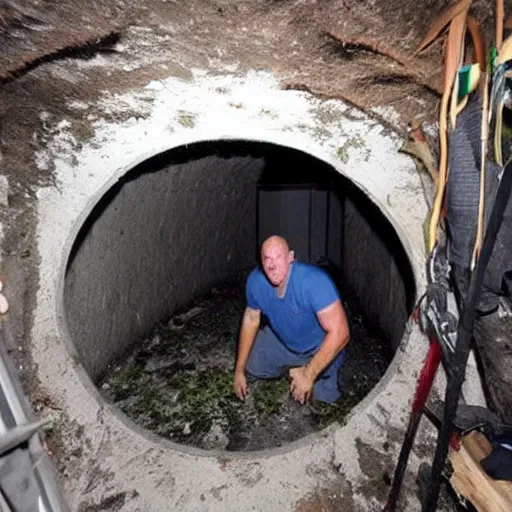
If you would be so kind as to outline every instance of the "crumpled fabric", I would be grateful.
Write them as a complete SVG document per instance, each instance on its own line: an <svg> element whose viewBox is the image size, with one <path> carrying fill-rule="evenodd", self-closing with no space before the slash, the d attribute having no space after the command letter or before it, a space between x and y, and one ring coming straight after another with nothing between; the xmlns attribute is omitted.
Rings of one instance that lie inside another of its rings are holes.
<svg viewBox="0 0 512 512"><path fill-rule="evenodd" d="M457 118L457 126L449 133L449 169L446 194L447 222L450 244L449 260L454 265L466 270L470 267L476 237L480 188L481 138L481 104L479 94L474 94ZM509 199L502 224L498 233L493 252L487 268L481 300L478 309L482 312L490 312L498 306L500 295L503 295L503 277L506 272L512 270L512 199ZM501 168L492 160L488 158L486 170L485 202L484 217L486 223L499 183Z"/></svg>
<svg viewBox="0 0 512 512"><path fill-rule="evenodd" d="M485 458L480 463L487 475L496 480L501 480L512 481L512 451L499 444L493 445L493 451Z"/></svg>

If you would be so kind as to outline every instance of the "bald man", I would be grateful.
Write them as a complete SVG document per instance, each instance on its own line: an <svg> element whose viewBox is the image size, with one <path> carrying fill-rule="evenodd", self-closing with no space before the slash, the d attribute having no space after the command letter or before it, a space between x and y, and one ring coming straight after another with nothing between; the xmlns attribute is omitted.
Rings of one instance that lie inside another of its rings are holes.
<svg viewBox="0 0 512 512"><path fill-rule="evenodd" d="M344 359L344 349L350 338L347 319L335 285L326 273L316 266L294 261L294 252L290 250L286 240L278 236L272 236L263 243L261 249L261 259L263 271L256 267L249 275L246 286L247 306L244 313L240 333L237 359L234 377L234 389L237 396L244 401L248 393L247 376L266 379L279 377L288 374L290 381L290 391L295 400L303 404L312 398L329 403L335 402L340 396L337 376ZM269 319L269 325L260 331L260 321L262 312Z"/></svg>

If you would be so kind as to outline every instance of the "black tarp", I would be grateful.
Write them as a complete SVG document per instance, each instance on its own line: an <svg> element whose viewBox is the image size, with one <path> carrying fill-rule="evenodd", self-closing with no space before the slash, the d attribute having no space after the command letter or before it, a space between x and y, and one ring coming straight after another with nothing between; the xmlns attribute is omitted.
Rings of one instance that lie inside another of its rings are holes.
<svg viewBox="0 0 512 512"><path fill-rule="evenodd" d="M498 307L500 302L510 304L512 261L512 199L508 200L504 216L486 272L481 300L478 307L479 313L474 330L474 334L480 366L482 371L489 407L500 415L503 421L512 424L512 318L502 314ZM457 118L457 126L449 134L449 172L446 198L449 257L460 299L463 303L467 287L470 266L476 234L480 185L481 123L481 101L476 93ZM487 163L485 197L485 220L490 211L499 182L501 169L490 157ZM489 140L489 147L492 148L492 125Z"/></svg>
<svg viewBox="0 0 512 512"><path fill-rule="evenodd" d="M481 124L482 116L479 96L475 94L457 118L457 125L449 134L449 170L446 201L447 211L447 224L450 243L449 258L453 266L459 269L461 275L469 270L476 236L480 187ZM509 200L504 217L486 273L483 294L479 309L488 313L497 307L499 297L509 293L503 285L504 274L512 269L512 200ZM486 172L485 203L485 218L486 220L498 186L501 169L494 161L488 158ZM490 137L490 146L492 146L492 137Z"/></svg>

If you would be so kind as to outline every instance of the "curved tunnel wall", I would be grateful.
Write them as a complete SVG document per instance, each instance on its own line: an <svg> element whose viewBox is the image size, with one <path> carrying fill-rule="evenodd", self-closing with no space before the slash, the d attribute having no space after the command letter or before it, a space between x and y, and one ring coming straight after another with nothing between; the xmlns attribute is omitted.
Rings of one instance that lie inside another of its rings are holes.
<svg viewBox="0 0 512 512"><path fill-rule="evenodd" d="M124 354L137 341L174 310L184 305L196 294L215 282L255 263L256 255L256 186L265 168L265 153L262 143L224 143L220 146L201 145L173 150L148 160L133 170L102 199L80 231L69 259L65 283L64 303L69 330L80 360L93 380L100 379L110 363ZM389 337L393 350L401 339L413 296L412 273L403 249L389 223L367 198L338 173L331 172L334 185L344 196L340 237L343 241L342 272L349 287L354 290L373 324ZM312 158L293 150L298 162ZM326 165L317 161L319 168Z"/></svg>
<svg viewBox="0 0 512 512"><path fill-rule="evenodd" d="M342 248L343 280L353 292L362 306L369 324L379 329L389 341L394 353L401 341L407 320L413 308L415 297L415 284L413 272L405 252L395 231L376 205L370 202L361 191L352 185L351 191L346 200L344 208L344 228Z"/></svg>
<svg viewBox="0 0 512 512"><path fill-rule="evenodd" d="M157 322L209 285L227 275L247 266L254 261L256 181L260 175L263 161L247 157L224 158L217 155L181 163L161 157L145 162L105 197L83 229L70 260L65 287L65 304L68 325L80 359L90 376L95 380L101 376L111 361L121 356L133 342L145 335Z"/></svg>

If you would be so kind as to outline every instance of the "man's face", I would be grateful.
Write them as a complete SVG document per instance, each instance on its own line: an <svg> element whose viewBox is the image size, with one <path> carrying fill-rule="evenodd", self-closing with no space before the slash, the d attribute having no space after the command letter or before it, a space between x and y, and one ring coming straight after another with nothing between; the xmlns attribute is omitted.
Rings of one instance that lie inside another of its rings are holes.
<svg viewBox="0 0 512 512"><path fill-rule="evenodd" d="M290 251L285 247L280 244L272 244L263 247L261 254L263 268L266 275L272 285L277 287L283 283L287 276L290 265L293 260L293 251Z"/></svg>

